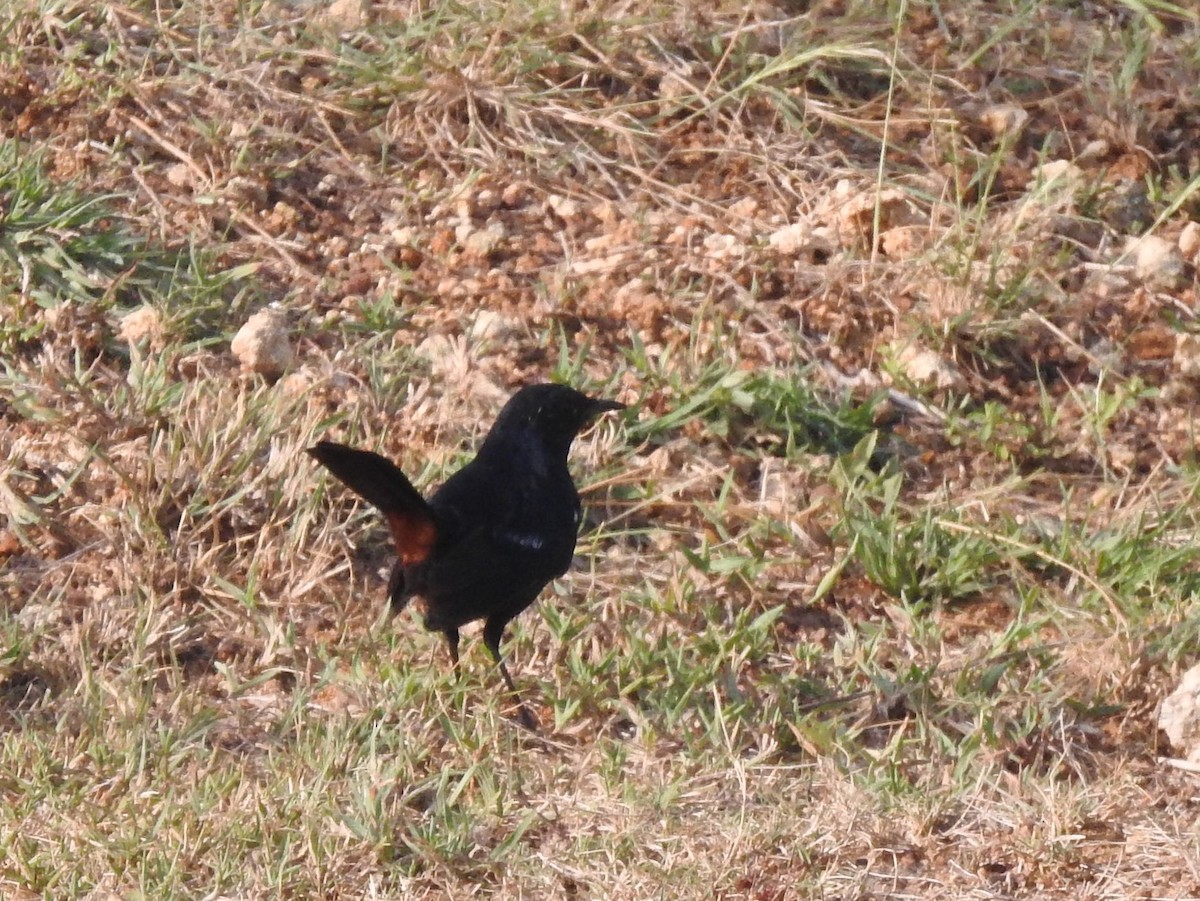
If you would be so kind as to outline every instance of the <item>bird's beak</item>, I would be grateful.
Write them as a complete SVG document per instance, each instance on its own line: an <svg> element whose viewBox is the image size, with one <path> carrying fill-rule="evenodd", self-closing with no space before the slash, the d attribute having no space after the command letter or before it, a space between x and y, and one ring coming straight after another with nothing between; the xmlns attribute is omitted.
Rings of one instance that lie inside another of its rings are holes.
<svg viewBox="0 0 1200 901"><path fill-rule="evenodd" d="M589 411L589 418L594 418L604 413L626 409L626 405L621 403L609 400L592 398L591 401L591 407Z"/></svg>

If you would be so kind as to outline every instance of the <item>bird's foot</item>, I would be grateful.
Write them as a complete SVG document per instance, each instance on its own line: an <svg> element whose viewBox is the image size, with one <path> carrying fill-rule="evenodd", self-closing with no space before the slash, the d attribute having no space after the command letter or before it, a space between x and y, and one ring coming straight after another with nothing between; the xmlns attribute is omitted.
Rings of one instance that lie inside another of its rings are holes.
<svg viewBox="0 0 1200 901"><path fill-rule="evenodd" d="M527 707L518 700L517 718L521 725L530 732L535 733L539 733L539 724L537 719Z"/></svg>

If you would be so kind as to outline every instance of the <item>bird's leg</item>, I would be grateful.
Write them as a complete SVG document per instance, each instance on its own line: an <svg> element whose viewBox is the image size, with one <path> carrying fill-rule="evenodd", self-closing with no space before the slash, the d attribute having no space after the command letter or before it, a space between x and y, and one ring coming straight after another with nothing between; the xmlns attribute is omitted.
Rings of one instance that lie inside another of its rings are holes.
<svg viewBox="0 0 1200 901"><path fill-rule="evenodd" d="M389 610L389 619L399 614L408 605L409 597L406 591L406 582L403 562L397 562L394 566L390 575L388 586Z"/></svg>
<svg viewBox="0 0 1200 901"><path fill-rule="evenodd" d="M444 630L444 635L446 639L456 679L460 676L459 658L459 631L455 628L448 628Z"/></svg>
<svg viewBox="0 0 1200 901"><path fill-rule="evenodd" d="M523 704L515 684L507 669L500 652L500 642L508 619L501 617L492 617L486 621L483 633L484 642L496 661L501 674L510 693L518 707L519 717L523 726L531 731L537 731L537 720Z"/></svg>

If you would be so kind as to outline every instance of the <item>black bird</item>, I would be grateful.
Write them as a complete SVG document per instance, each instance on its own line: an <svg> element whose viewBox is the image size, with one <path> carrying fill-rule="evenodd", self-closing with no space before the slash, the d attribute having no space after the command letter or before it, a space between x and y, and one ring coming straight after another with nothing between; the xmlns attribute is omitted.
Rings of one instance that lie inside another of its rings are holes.
<svg viewBox="0 0 1200 901"><path fill-rule="evenodd" d="M519 707L522 722L532 730L537 724L522 704L501 655L500 644L506 625L533 602L549 581L566 572L573 558L580 519L580 501L566 462L573 438L600 414L625 408L621 403L592 398L563 385L542 384L523 387L505 404L474 459L453 475L426 501L396 466L380 455L323 440L307 452L360 496L382 511L392 533L398 556L388 586L392 614L400 612L415 595L426 602L425 627L444 633L453 663L458 668L459 627L476 620L485 620L483 637Z"/></svg>

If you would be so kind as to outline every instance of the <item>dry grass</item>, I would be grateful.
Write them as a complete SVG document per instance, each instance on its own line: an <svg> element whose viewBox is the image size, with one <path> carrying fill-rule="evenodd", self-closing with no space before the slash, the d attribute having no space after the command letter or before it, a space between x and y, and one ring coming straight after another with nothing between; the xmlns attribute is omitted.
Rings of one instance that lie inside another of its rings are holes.
<svg viewBox="0 0 1200 901"><path fill-rule="evenodd" d="M11 897L706 897L763 901L808 897L1200 897L1193 777L1157 766L1156 704L1196 654L1196 487L1192 425L1200 397L1176 341L1196 331L1195 255L1148 277L1126 242L1149 232L1173 243L1195 218L1200 122L1187 98L1200 77L1197 15L1166 3L874 4L453 3L94 5L48 0L11 5L0 38L0 546L1 885ZM374 517L312 468L301 449L327 433L390 453L424 487L459 465L516 384L553 377L631 403L631 415L582 439L572 459L590 507L578 565L512 630L508 656L546 730L535 737L517 729L478 641L466 646L464 679L453 680L438 637L382 613L387 534ZM251 311L272 302L288 315L297 363L276 383L238 370L228 340ZM139 305L159 311L162 330L131 340L120 319Z"/></svg>

